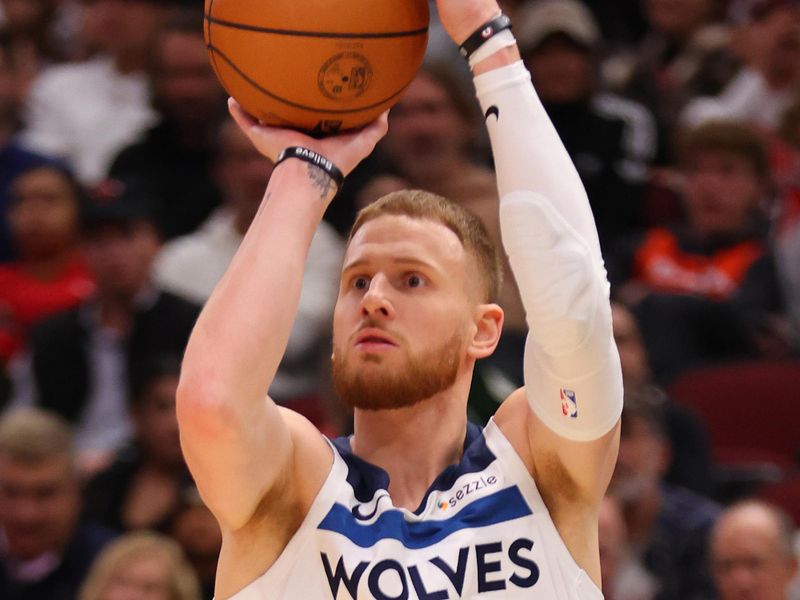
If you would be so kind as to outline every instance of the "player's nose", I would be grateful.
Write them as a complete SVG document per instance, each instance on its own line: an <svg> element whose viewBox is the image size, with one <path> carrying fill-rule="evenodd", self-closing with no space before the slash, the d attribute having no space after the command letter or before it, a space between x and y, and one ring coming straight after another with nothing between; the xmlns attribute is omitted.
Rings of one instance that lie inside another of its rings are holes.
<svg viewBox="0 0 800 600"><path fill-rule="evenodd" d="M371 279L368 289L362 298L361 305L362 316L367 317L376 317L382 319L392 319L396 315L388 294L389 290L389 282L382 274L378 274Z"/></svg>

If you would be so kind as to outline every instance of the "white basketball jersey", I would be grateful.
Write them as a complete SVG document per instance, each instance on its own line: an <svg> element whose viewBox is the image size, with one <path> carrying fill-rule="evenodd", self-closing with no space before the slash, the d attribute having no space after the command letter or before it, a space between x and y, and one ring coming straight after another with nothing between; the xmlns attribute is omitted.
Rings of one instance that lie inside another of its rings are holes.
<svg viewBox="0 0 800 600"><path fill-rule="evenodd" d="M503 600L602 600L602 593L569 554L526 467L495 423L491 422L483 431L470 424L461 462L445 469L432 483L417 511L393 507L387 472L353 455L347 438L331 441L335 457L332 469L301 526L278 559L266 573L237 594L231 600L443 600L465 598L481 598Z"/></svg>

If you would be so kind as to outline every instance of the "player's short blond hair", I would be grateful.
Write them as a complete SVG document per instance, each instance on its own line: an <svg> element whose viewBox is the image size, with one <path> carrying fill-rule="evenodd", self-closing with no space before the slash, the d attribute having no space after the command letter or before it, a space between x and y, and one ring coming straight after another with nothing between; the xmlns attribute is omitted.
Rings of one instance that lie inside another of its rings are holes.
<svg viewBox="0 0 800 600"><path fill-rule="evenodd" d="M358 214L348 236L348 245L363 224L385 215L405 216L416 219L432 221L443 225L455 233L468 254L474 257L484 289L483 300L487 302L498 302L502 284L503 268L498 250L491 240L485 227L479 218L457 204L441 196L421 190L401 190L387 195L364 208Z"/></svg>
<svg viewBox="0 0 800 600"><path fill-rule="evenodd" d="M79 600L101 600L104 596L106 589L119 569L140 557L155 558L166 565L169 576L169 600L201 600L200 586L197 577L179 545L168 537L152 532L136 532L122 536L112 543L98 556L79 594Z"/></svg>

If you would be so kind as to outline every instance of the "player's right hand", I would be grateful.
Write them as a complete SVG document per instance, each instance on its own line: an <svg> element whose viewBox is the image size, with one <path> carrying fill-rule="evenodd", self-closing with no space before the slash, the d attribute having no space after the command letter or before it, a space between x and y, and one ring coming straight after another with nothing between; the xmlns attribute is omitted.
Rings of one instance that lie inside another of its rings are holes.
<svg viewBox="0 0 800 600"><path fill-rule="evenodd" d="M235 99L230 98L228 104L230 113L237 124L254 145L259 152L274 162L283 149L292 146L299 146L311 149L334 163L346 176L373 151L376 145L388 130L388 111L371 123L360 129L320 139L313 138L297 130L268 126L262 124L246 112Z"/></svg>

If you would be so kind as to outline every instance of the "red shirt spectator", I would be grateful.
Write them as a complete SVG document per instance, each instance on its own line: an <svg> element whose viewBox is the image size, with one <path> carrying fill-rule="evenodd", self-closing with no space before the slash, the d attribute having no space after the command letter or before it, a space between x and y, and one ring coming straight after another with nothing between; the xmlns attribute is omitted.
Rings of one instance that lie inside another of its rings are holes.
<svg viewBox="0 0 800 600"><path fill-rule="evenodd" d="M13 240L19 257L18 261L0 266L0 361L7 361L24 346L27 333L37 322L49 315L75 306L94 292L93 279L78 249L79 228L78 215L81 190L71 175L58 167L45 165L26 170L12 182L8 218Z"/></svg>
<svg viewBox="0 0 800 600"><path fill-rule="evenodd" d="M41 319L53 313L72 308L91 295L95 288L92 276L82 256L75 254L68 261L62 270L51 279L43 280L37 277L18 264L0 265L0 358L7 361L23 347L27 331Z"/></svg>

